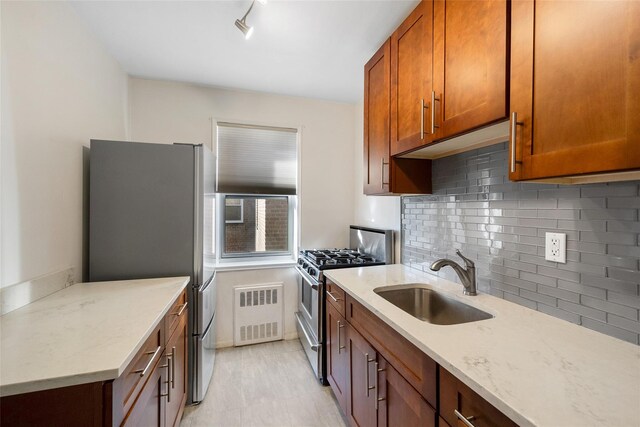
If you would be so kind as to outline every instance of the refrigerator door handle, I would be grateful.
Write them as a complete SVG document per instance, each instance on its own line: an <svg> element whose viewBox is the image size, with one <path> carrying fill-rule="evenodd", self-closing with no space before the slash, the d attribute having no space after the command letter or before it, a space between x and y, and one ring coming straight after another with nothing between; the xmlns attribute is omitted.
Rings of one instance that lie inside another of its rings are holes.
<svg viewBox="0 0 640 427"><path fill-rule="evenodd" d="M203 277L203 229L204 225L203 210L203 196L204 192L203 173L203 159L202 146L194 146L194 233L193 264L194 283L199 286L202 285Z"/></svg>

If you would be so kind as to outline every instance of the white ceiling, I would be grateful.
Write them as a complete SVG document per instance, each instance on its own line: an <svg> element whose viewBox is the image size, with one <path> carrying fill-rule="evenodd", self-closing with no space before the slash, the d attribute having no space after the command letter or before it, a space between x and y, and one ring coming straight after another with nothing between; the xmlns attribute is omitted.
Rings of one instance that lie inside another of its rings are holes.
<svg viewBox="0 0 640 427"><path fill-rule="evenodd" d="M71 3L79 15L130 75L148 78L172 80L224 87L348 102L355 102L361 99L363 91L363 66L376 50L417 4L418 0L355 1L333 0L316 1L304 0L292 1L270 0L264 5L257 2L246 22L255 27L254 35L247 41L233 23L242 17L250 5L250 0L238 1L80 1Z"/></svg>

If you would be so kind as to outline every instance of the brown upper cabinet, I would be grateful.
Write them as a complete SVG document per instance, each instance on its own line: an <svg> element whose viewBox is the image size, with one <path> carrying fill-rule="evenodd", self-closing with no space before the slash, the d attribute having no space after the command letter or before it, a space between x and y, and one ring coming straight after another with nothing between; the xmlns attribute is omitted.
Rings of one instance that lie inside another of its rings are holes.
<svg viewBox="0 0 640 427"><path fill-rule="evenodd" d="M509 3L505 0L423 0L418 5L365 66L364 113L364 194L431 194L431 159L493 143L504 141L507 137L508 101L508 77ZM483 129L484 134L469 137L468 132L501 122L500 129ZM445 146L438 143L451 139Z"/></svg>
<svg viewBox="0 0 640 427"><path fill-rule="evenodd" d="M508 87L509 81L508 66L509 15L507 1L497 0L435 0L434 4L433 69L433 89L431 101L435 101L431 123L432 128L435 133L433 139L438 140L452 137L486 125L508 119Z"/></svg>
<svg viewBox="0 0 640 427"><path fill-rule="evenodd" d="M551 178L556 182L581 182L639 178L640 174L627 172L640 167L640 1L587 1L573 2L520 0L512 2L511 81L511 120L509 176L511 180L542 180ZM584 179L585 174L604 174L597 177Z"/></svg>
<svg viewBox="0 0 640 427"><path fill-rule="evenodd" d="M423 0L391 36L391 120L391 155L402 154L428 144L453 137L508 118L508 1Z"/></svg>
<svg viewBox="0 0 640 427"><path fill-rule="evenodd" d="M432 116L430 100L433 90L432 72L433 68L433 0L427 0L420 3L391 36L390 45L391 69L391 154L395 155L420 146L432 140L432 134L428 130L433 122L426 122L426 115Z"/></svg>
<svg viewBox="0 0 640 427"><path fill-rule="evenodd" d="M390 157L390 130L389 126L391 85L390 76L390 42L388 39L365 66L364 111L364 163L363 167L364 175L364 194L379 195L401 193L423 194L431 192L431 160L413 159L398 159Z"/></svg>

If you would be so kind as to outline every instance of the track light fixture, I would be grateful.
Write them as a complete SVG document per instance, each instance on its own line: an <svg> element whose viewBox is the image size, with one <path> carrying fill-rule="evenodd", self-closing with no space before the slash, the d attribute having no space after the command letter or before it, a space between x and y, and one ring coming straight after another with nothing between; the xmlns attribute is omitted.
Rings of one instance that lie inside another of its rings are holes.
<svg viewBox="0 0 640 427"><path fill-rule="evenodd" d="M235 24L237 28L241 30L245 37L245 39L249 39L253 33L254 29L252 26L247 25L246 20L247 17L251 11L256 1L257 0L252 0L250 7L241 19L236 19ZM262 4L266 4L268 0L258 0L258 2Z"/></svg>

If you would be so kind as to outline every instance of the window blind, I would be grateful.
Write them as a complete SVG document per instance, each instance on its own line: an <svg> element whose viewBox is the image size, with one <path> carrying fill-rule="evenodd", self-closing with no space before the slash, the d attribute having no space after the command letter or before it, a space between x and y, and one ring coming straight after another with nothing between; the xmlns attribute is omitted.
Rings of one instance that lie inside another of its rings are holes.
<svg viewBox="0 0 640 427"><path fill-rule="evenodd" d="M217 192L222 193L249 194L296 195L297 167L297 129L236 124L223 122L217 122Z"/></svg>

